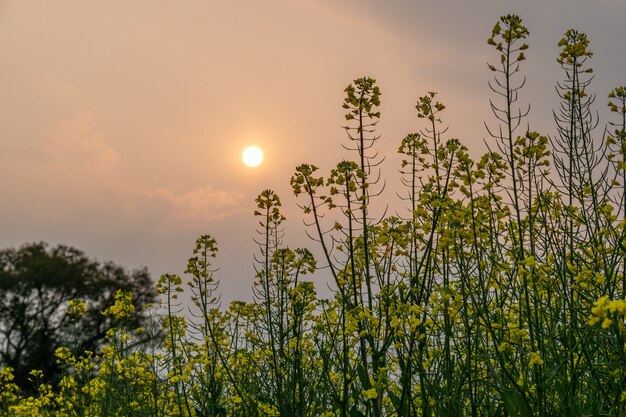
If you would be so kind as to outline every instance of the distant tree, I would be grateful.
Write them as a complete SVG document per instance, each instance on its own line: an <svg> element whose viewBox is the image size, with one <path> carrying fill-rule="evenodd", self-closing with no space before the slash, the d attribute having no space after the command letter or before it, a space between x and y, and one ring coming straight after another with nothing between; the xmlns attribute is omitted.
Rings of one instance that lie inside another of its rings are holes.
<svg viewBox="0 0 626 417"><path fill-rule="evenodd" d="M100 262L90 259L81 250L61 245L51 248L46 243L31 243L16 249L5 249L0 251L0 367L13 367L16 383L26 392L32 388L29 378L29 372L34 369L43 371L45 380L53 382L59 370L54 353L59 346L72 347L78 355L87 350L96 352L102 344L107 331L111 326L111 318L100 313L114 303L114 294L120 289L132 292L137 310L129 326L140 326L149 317L144 306L155 301L156 293L148 271L144 268L129 271L111 262ZM86 303L86 314L73 320L67 309L70 300L80 300Z"/></svg>

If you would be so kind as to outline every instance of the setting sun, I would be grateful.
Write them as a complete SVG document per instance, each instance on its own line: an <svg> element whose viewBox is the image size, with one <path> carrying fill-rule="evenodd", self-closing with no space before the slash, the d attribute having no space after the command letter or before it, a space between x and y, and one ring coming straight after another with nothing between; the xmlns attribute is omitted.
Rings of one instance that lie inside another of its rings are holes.
<svg viewBox="0 0 626 417"><path fill-rule="evenodd" d="M245 148L242 154L242 159L245 165L249 167L257 167L262 163L263 159L263 151L259 147L255 146L250 146Z"/></svg>

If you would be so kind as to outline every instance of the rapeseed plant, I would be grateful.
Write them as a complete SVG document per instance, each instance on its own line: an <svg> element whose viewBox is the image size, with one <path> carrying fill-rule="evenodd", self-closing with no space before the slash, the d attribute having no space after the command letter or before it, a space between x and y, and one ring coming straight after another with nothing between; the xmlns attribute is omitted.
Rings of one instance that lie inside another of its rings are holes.
<svg viewBox="0 0 626 417"><path fill-rule="evenodd" d="M118 291L113 305L101 313L115 320L100 351L78 354L71 345L57 349L56 358L63 370L57 386L42 383L40 370L30 374L37 394L25 397L14 384L10 367L0 370L0 416L232 416L349 417L626 415L626 191L626 112L624 86L609 93L609 109L620 116L602 146L593 140L594 114L591 110L588 36L570 29L559 43L559 58L566 80L557 87L563 104L556 117L559 138L521 129L528 108L516 105L522 86L521 63L526 60L529 33L518 16L508 15L497 21L487 42L496 50L497 63L487 65L496 77L490 85L500 101L491 103L498 128L489 128L497 146L475 161L458 138L446 138L445 107L437 92L429 92L416 100L417 119L425 126L401 140L405 211L376 217L371 203L380 192L376 126L380 117L381 92L373 78L358 78L345 89L346 148L355 151L356 161L342 160L324 177L312 163L299 165L290 183L322 252L320 261L306 248L291 249L283 246L284 220L279 196L267 189L256 198L259 222L253 302L233 301L227 308L220 305L218 270L211 265L219 249L211 235L198 237L184 275L166 274L156 283L162 306L153 313L163 337L149 351L136 348L143 330L129 326L135 310L132 293ZM321 263L331 278L332 297L322 300L306 277ZM81 300L70 300L65 313L74 324L88 309ZM191 302L187 313L181 301L187 286Z"/></svg>

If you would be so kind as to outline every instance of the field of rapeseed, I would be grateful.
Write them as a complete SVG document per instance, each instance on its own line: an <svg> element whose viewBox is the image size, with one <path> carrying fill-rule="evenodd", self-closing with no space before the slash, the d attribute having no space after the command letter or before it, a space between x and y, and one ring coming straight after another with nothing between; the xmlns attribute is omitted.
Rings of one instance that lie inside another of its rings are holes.
<svg viewBox="0 0 626 417"><path fill-rule="evenodd" d="M321 257L316 260L307 248L288 249L281 244L284 218L279 197L268 189L256 199L259 223L253 303L236 302L219 309L219 280L212 264L219 248L209 234L198 239L184 276L162 275L157 285L162 305L154 308L152 325L137 329L127 325L134 309L132 294L119 291L114 305L102 313L116 319L100 352L76 352L70 345L55 352L63 371L58 387L40 383L40 372L31 372L38 393L24 397L13 382L10 368L0 372L0 416L294 416L353 417L410 416L626 416L626 87L617 87L609 94L609 109L614 116L601 131L593 105L591 52L587 35L570 29L559 43L563 79L557 84L562 106L554 112L558 135L550 137L525 129L526 106L519 103L528 32L519 17L508 15L497 21L487 42L494 51L492 91L491 151L474 161L459 139L445 139L444 106L433 91L418 99L416 109L424 129L407 135L399 145L406 211L378 219L369 208L381 190L376 128L381 92L372 78L357 79L345 89L346 147L355 151L355 161L342 161L325 176L314 165L300 164L290 181ZM333 297L320 300L312 283L304 278L321 264L332 281ZM69 303L66 314L75 319L86 311L82 300ZM153 344L136 346L143 332L159 335ZM191 313L183 311L182 296L191 299Z"/></svg>

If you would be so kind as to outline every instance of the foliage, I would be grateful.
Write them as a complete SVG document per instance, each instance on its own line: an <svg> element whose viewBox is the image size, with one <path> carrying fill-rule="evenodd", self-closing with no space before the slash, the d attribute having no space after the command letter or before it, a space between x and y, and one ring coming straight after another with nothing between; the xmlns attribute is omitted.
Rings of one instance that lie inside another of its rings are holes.
<svg viewBox="0 0 626 417"><path fill-rule="evenodd" d="M119 288L131 292L142 305L154 301L155 295L147 269L140 269L130 272L110 262L102 263L89 259L80 250L62 245L50 248L43 243L26 244L18 249L7 249L0 251L0 365L12 368L17 385L26 390L32 389L29 372L34 369L43 371L44 381L51 382L51 376L59 372L54 356L55 349L62 346L70 347L74 352L95 351L102 346L107 330L112 326L112 321L100 313L112 304L115 293ZM147 317L143 308L137 311L132 320L133 325L139 325Z"/></svg>
<svg viewBox="0 0 626 417"><path fill-rule="evenodd" d="M488 127L495 146L475 161L459 139L446 137L445 108L437 93L429 92L416 100L417 119L424 124L419 131L408 134L399 145L404 208L390 216L373 214L374 201L382 191L377 129L381 93L373 78L359 78L345 89L346 149L353 151L356 159L341 161L324 176L314 164L300 164L290 180L312 238L320 247L322 260L316 260L308 249L284 247L282 240L285 230L280 197L265 189L256 199L259 222L252 303L236 302L221 308L214 259L219 251L215 239L207 234L198 238L184 278L166 273L156 285L161 298L160 325L167 333L162 345L141 352L131 348L138 335L128 321L134 308L132 294L121 292L105 314L116 321L101 352L77 355L62 347L55 353L64 371L59 393L42 382L36 395L20 398L9 368L0 373L0 410L13 415L270 416L378 417L383 416L597 416L626 414L626 187L626 88L618 87L609 93L609 109L620 117L608 123L603 141L593 137L597 121L592 108L589 38L571 29L559 43L559 61L566 79L556 87L563 104L555 114L557 135L552 138L522 127L531 107L517 105L524 83L520 63L526 59L528 31L518 16L508 14L497 22L487 43L496 49L497 63L487 65L493 73L491 106L497 126ZM331 278L332 297L321 300L304 276L318 269L318 262ZM185 312L179 299L186 279L191 293L191 311ZM76 321L85 309L69 304L67 312Z"/></svg>

